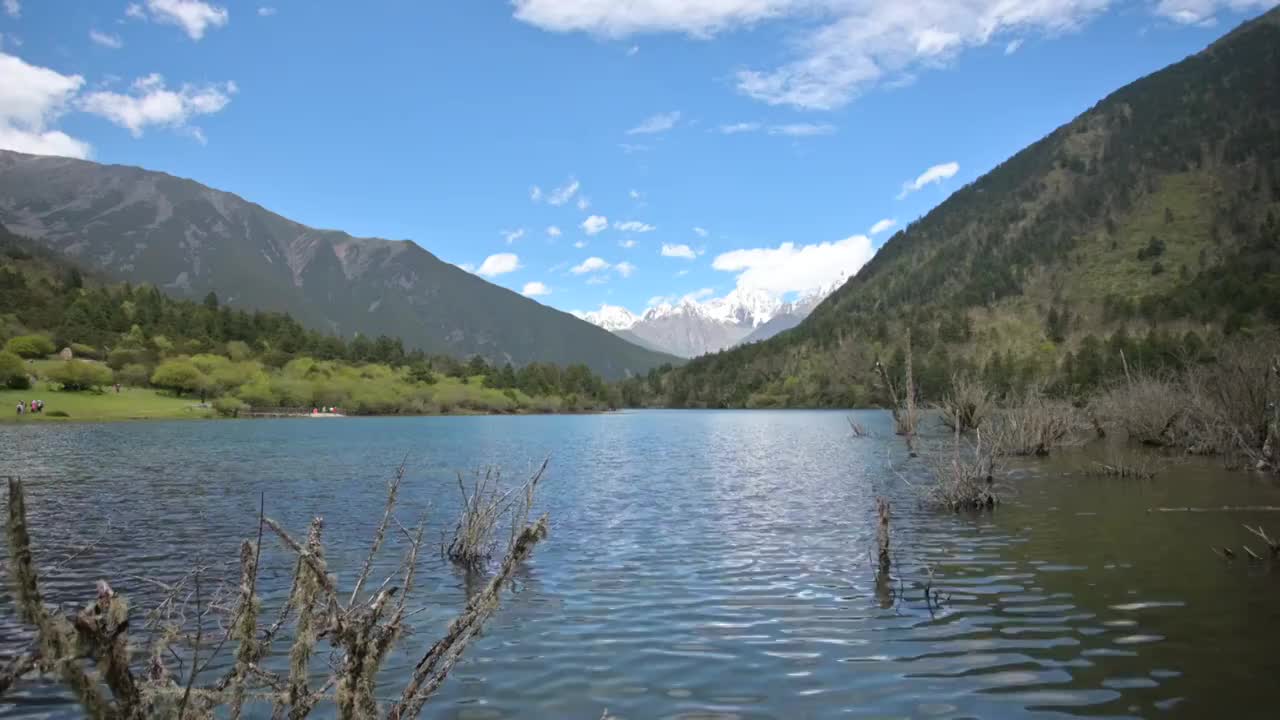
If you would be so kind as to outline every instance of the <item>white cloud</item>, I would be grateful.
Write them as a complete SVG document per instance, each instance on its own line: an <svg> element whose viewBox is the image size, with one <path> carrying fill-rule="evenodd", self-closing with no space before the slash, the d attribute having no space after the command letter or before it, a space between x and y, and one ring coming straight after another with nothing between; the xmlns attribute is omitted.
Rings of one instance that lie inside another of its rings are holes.
<svg viewBox="0 0 1280 720"><path fill-rule="evenodd" d="M755 132L763 128L759 122L740 122L736 123L723 125L719 126L719 132L723 134L735 134Z"/></svg>
<svg viewBox="0 0 1280 720"><path fill-rule="evenodd" d="M629 278L636 269L636 266L628 262L624 261L614 265L613 268L618 274L625 278Z"/></svg>
<svg viewBox="0 0 1280 720"><path fill-rule="evenodd" d="M578 240L574 242L574 247L578 249L584 248L589 244L584 240Z"/></svg>
<svg viewBox="0 0 1280 720"><path fill-rule="evenodd" d="M897 225L897 221L894 219L885 218L875 223L869 230L869 235L874 236L882 233L891 229Z"/></svg>
<svg viewBox="0 0 1280 720"><path fill-rule="evenodd" d="M515 271L521 268L518 256L512 253L499 253L487 257L476 271L478 275L486 277L494 277Z"/></svg>
<svg viewBox="0 0 1280 720"><path fill-rule="evenodd" d="M17 18L21 16L21 5L19 0L4 0L4 7L5 11L10 17Z"/></svg>
<svg viewBox="0 0 1280 720"><path fill-rule="evenodd" d="M619 241L618 245L623 248L628 249L634 248L637 244L636 240L630 239Z"/></svg>
<svg viewBox="0 0 1280 720"><path fill-rule="evenodd" d="M769 134L774 135L781 135L795 137L805 137L835 134L836 130L836 126L829 124L801 123L794 123L792 124L776 125L769 128Z"/></svg>
<svg viewBox="0 0 1280 720"><path fill-rule="evenodd" d="M162 76L154 73L134 81L130 95L102 90L82 96L78 104L80 109L101 116L122 127L129 129L135 137L140 137L145 128L152 125L175 128L184 128L191 117L219 112L229 104L238 87L232 82L199 86L185 84L177 91L168 89Z"/></svg>
<svg viewBox="0 0 1280 720"><path fill-rule="evenodd" d="M569 32L580 31L608 37L620 37L636 34L673 31L701 37L709 36L719 31L782 15L786 11L802 4L799 0L635 0L625 2L611 0L513 0L517 20L554 32Z"/></svg>
<svg viewBox="0 0 1280 720"><path fill-rule="evenodd" d="M583 32L606 37L671 32L701 38L774 20L795 21L801 29L792 44L792 56L775 67L740 70L736 76L738 91L767 104L826 110L839 108L878 84L897 81L922 69L943 66L964 49L984 45L1004 34L1037 32L1051 35L1074 30L1111 6L1115 0L793 0L706 0L699 2L672 0L514 0L516 19L552 32ZM1269 0L1161 0L1161 4L1206 3L1261 3Z"/></svg>
<svg viewBox="0 0 1280 720"><path fill-rule="evenodd" d="M92 28L89 32L89 36L92 42L101 46L113 49L119 49L123 47L123 42L120 36L102 32Z"/></svg>
<svg viewBox="0 0 1280 720"><path fill-rule="evenodd" d="M126 9L126 16L142 19L149 19L159 23L174 25L184 30L191 39L199 41L208 29L225 26L229 20L229 12L223 7L198 0L146 0L144 9L139 3L131 3Z"/></svg>
<svg viewBox="0 0 1280 720"><path fill-rule="evenodd" d="M642 194L636 189L632 189L628 191L628 196L633 200L639 200L642 198Z"/></svg>
<svg viewBox="0 0 1280 720"><path fill-rule="evenodd" d="M901 199L914 192L921 190L927 185L937 183L955 176L959 170L959 165L955 161L932 166L918 176L915 180L904 182L901 192L897 199Z"/></svg>
<svg viewBox="0 0 1280 720"><path fill-rule="evenodd" d="M759 290L780 295L793 292L805 292L827 288L843 279L853 276L874 254L870 238L864 235L856 235L839 241L799 246L787 242L775 248L739 249L719 255L713 260L712 267L717 270L737 273L737 287L741 289Z"/></svg>
<svg viewBox="0 0 1280 720"><path fill-rule="evenodd" d="M539 202L542 200L543 194L541 187L537 185L533 185L530 189L530 200L534 202Z"/></svg>
<svg viewBox="0 0 1280 720"><path fill-rule="evenodd" d="M505 230L501 231L501 234L507 244L511 244L524 237L526 233L525 228L520 228L515 230Z"/></svg>
<svg viewBox="0 0 1280 720"><path fill-rule="evenodd" d="M1258 11L1268 9L1277 5L1276 0L1159 0L1154 9L1157 15L1181 24L1191 25L1195 24L1210 25L1216 21L1215 13L1225 10L1240 12Z"/></svg>
<svg viewBox="0 0 1280 720"><path fill-rule="evenodd" d="M545 296L551 294L551 289L543 283L538 281L534 281L524 284L521 294L527 297Z"/></svg>
<svg viewBox="0 0 1280 720"><path fill-rule="evenodd" d="M664 243L661 247L660 254L665 257L672 257L692 260L696 258L696 254L692 248L686 244L668 244Z"/></svg>
<svg viewBox="0 0 1280 720"><path fill-rule="evenodd" d="M581 211L585 211L589 209L591 205L590 199L584 195L580 195L577 200L576 207Z"/></svg>
<svg viewBox="0 0 1280 720"><path fill-rule="evenodd" d="M681 114L678 110L666 113L660 113L647 118L638 125L626 131L627 135L646 134L654 134L666 132L674 128L680 120Z"/></svg>
<svg viewBox="0 0 1280 720"><path fill-rule="evenodd" d="M5 78L0 84L0 148L35 154L87 158L91 152L91 145L49 127L68 109L73 98L86 81L80 75L64 75L53 70L28 64L20 58L0 52L0 77Z"/></svg>
<svg viewBox="0 0 1280 720"><path fill-rule="evenodd" d="M581 228L589 235L594 235L599 233L608 228L609 223L606 217L599 215L592 215L581 223Z"/></svg>
<svg viewBox="0 0 1280 720"><path fill-rule="evenodd" d="M1020 49L1024 42L1021 38L1010 41L1006 46L1004 52L1005 55L1011 55L1015 53Z"/></svg>
<svg viewBox="0 0 1280 720"><path fill-rule="evenodd" d="M646 233L656 230L656 227L640 221L630 220L632 221L619 222L615 221L614 226L615 229L625 232Z"/></svg>
<svg viewBox="0 0 1280 720"><path fill-rule="evenodd" d="M702 227L695 226L692 231L700 237L704 238L709 235L709 231Z"/></svg>
<svg viewBox="0 0 1280 720"><path fill-rule="evenodd" d="M277 10L275 7L267 6L262 6L257 9L257 13L259 16L266 17L273 16L277 14Z"/></svg>
<svg viewBox="0 0 1280 720"><path fill-rule="evenodd" d="M634 56L639 53L640 49L638 45L632 45L626 52L627 57Z"/></svg>
<svg viewBox="0 0 1280 720"><path fill-rule="evenodd" d="M550 237L559 237L563 234L561 230L558 226L552 225L546 228L546 234Z"/></svg>
<svg viewBox="0 0 1280 720"><path fill-rule="evenodd" d="M565 185L554 189L547 195L547 202L554 206L561 206L569 202L580 189L580 183L575 179L571 178Z"/></svg>
<svg viewBox="0 0 1280 720"><path fill-rule="evenodd" d="M578 265L571 268L570 272L574 274L583 274L607 270L611 267L610 263L599 257L591 256Z"/></svg>

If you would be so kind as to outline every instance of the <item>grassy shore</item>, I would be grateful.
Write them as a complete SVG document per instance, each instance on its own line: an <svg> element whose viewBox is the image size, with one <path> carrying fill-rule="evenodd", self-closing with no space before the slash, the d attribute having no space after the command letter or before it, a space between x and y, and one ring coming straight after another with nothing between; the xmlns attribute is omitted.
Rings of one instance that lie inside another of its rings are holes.
<svg viewBox="0 0 1280 720"><path fill-rule="evenodd" d="M28 390L0 390L0 422L10 423L19 422L98 421L156 419L201 419L215 416L211 409L196 407L199 399L179 398L150 389L122 388L120 394L110 389L103 392L65 392L54 389L44 383L40 383ZM25 403L33 399L45 402L45 413L16 415L16 405L20 400ZM65 418L55 413L66 413Z"/></svg>

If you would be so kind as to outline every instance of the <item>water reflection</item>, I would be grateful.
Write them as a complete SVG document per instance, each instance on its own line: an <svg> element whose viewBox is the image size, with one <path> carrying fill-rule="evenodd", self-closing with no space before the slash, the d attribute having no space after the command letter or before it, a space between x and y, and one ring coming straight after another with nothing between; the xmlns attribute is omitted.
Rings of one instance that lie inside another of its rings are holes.
<svg viewBox="0 0 1280 720"><path fill-rule="evenodd" d="M378 516L386 479L407 450L414 455L401 499L405 518L428 511L437 534L458 501L454 471L500 462L512 478L551 453L543 500L553 519L552 535L520 577L518 588L427 710L428 717L598 717L606 707L617 717L1025 716L1038 714L1267 716L1280 696L1273 680L1280 664L1269 640L1280 632L1280 575L1268 563L1224 562L1207 548L1244 542L1243 522L1280 533L1280 515L1146 513L1148 506L1279 505L1275 486L1199 462L1180 464L1143 483L1084 477L1087 454L1017 466L1011 497L994 514L952 515L923 510L888 463L914 481L920 470L896 448L887 416L869 412L859 418L876 438L852 440L843 414L812 412L650 412L564 418L453 418L0 427L0 467L21 467L29 482L38 553L46 562L70 555L94 537L104 541L47 578L53 599L80 602L98 575L176 577L197 559L233 561L238 540L254 533L259 493L265 493L269 512L300 533L314 513L324 515L330 565L355 574ZM412 643L427 644L479 582L425 552L421 586L425 605ZM79 715L55 686L27 684L4 714ZM893 502L891 572L878 571L875 497ZM264 559L263 591L269 606L288 593L288 558ZM21 637L8 596L0 601L0 645L10 649ZM413 645L391 659L382 685L393 688L421 652ZM116 588L139 598L149 589L124 581Z"/></svg>

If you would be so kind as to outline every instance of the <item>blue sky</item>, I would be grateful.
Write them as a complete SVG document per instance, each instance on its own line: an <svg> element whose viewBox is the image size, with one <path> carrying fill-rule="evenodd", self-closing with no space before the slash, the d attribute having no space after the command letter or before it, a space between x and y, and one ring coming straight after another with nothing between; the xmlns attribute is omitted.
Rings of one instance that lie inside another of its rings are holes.
<svg viewBox="0 0 1280 720"><path fill-rule="evenodd" d="M165 171L236 193L299 222L361 235L413 240L442 258L557 308L589 310L606 303L641 311L653 298L722 295L739 286L792 296L856 270L897 228L924 214L947 195L1128 82L1197 51L1234 25L1277 3L1273 0L580 0L330 1L0 0L0 148L74 155Z"/></svg>

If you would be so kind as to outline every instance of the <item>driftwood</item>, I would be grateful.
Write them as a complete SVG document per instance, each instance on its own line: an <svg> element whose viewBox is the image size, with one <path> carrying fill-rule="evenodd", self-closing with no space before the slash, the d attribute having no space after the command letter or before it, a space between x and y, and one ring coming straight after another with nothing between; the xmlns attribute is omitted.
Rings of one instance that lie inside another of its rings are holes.
<svg viewBox="0 0 1280 720"><path fill-rule="evenodd" d="M166 598L146 616L153 634L141 668L130 662L130 606L105 580L98 583L95 598L77 613L66 618L43 602L28 524L24 486L16 477L9 480L8 534L11 581L19 618L36 629L37 642L15 654L0 670L0 697L24 676L36 672L57 677L71 691L87 717L108 719L241 717L247 705L272 706L272 718L305 718L322 702L333 702L338 718L365 720L384 716L376 688L377 673L390 650L404 636L425 524L410 532L395 517L394 511L405 468L403 462L388 486L387 501L368 554L345 603L327 566L323 546L323 519L315 517L305 540L299 541L260 508L257 541L241 543L238 586L222 600L211 600L201 579L204 568L198 567L173 586L148 580L166 591ZM523 486L524 500L513 522L513 533L498 571L449 625L445 635L431 646L385 717L416 718L488 618L497 610L502 592L548 531L547 517L527 522L536 481ZM257 593L263 531L273 533L296 558L291 590L272 626L260 631L261 601ZM393 526L409 544L400 567L375 587L369 582L375 560ZM275 639L292 636L287 676L260 667ZM312 663L321 638L334 650L325 680L314 687L310 681L319 676ZM203 676L227 644L234 650L231 670L209 683ZM205 615L221 610L230 616L219 639L205 637ZM184 611L194 596L194 631Z"/></svg>

